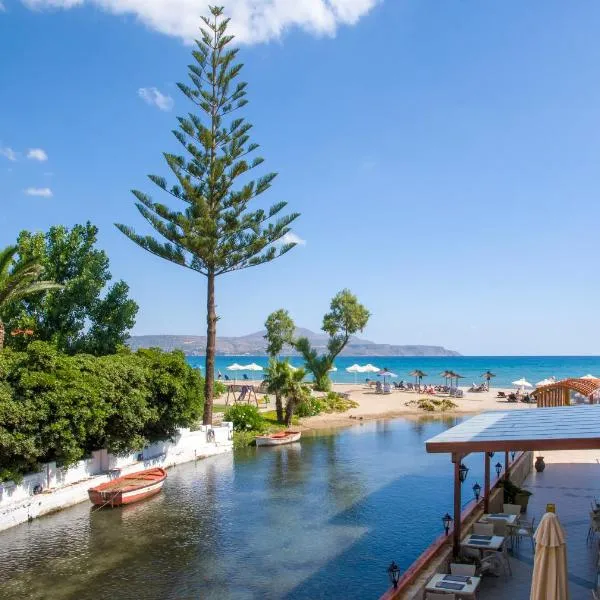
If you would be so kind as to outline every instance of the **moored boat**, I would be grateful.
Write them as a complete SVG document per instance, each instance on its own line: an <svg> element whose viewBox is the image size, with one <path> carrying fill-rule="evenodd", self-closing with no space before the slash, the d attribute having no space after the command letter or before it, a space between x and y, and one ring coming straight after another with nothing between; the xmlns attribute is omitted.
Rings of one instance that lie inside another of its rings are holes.
<svg viewBox="0 0 600 600"><path fill-rule="evenodd" d="M152 496L160 492L168 473L163 468L153 468L150 469L122 476L89 489L88 494L91 502L95 505L100 507L105 506L115 507L130 504Z"/></svg>
<svg viewBox="0 0 600 600"><path fill-rule="evenodd" d="M301 432L297 431L285 431L267 435L256 436L255 441L257 446L275 446L292 443L300 440Z"/></svg>

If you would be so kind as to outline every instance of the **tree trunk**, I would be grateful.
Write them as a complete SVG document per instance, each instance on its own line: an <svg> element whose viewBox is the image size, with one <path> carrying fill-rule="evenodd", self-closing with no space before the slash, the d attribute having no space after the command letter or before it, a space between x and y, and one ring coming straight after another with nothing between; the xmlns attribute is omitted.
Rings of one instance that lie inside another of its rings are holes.
<svg viewBox="0 0 600 600"><path fill-rule="evenodd" d="M286 406L285 417L285 425L286 427L290 427L292 423L293 414L295 405L295 399L291 397L290 397L287 402Z"/></svg>
<svg viewBox="0 0 600 600"><path fill-rule="evenodd" d="M214 272L209 272L207 278L207 335L205 365L205 401L203 415L203 425L212 425L213 409L214 385L214 368L216 348L216 328L217 318L215 306L215 276Z"/></svg>
<svg viewBox="0 0 600 600"><path fill-rule="evenodd" d="M0 318L0 350L2 350L4 346L5 334L5 327L3 322Z"/></svg>
<svg viewBox="0 0 600 600"><path fill-rule="evenodd" d="M283 407L282 398L280 393L276 392L275 394L276 406L276 410L277 422L279 423L283 423Z"/></svg>

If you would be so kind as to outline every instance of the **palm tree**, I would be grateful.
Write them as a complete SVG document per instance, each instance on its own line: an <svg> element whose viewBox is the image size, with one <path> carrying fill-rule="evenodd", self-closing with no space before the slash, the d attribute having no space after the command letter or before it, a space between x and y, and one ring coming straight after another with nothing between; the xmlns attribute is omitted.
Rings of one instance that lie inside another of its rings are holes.
<svg viewBox="0 0 600 600"><path fill-rule="evenodd" d="M295 408L299 404L309 395L309 390L304 380L306 372L303 368L294 369L287 360L279 361L275 360L271 360L266 371L265 381L267 382L267 390L275 395L277 408L277 417L279 422L284 422L288 427L291 423ZM283 398L287 399L285 410L285 418L283 418L283 414L279 414L283 412Z"/></svg>
<svg viewBox="0 0 600 600"><path fill-rule="evenodd" d="M5 328L2 316L9 304L22 299L33 294L55 289L64 287L51 281L40 281L39 279L44 267L34 258L27 259L19 262L14 261L19 249L13 245L0 250L0 351L4 348Z"/></svg>
<svg viewBox="0 0 600 600"><path fill-rule="evenodd" d="M496 376L495 374L488 370L483 374L482 373L481 377L485 378L487 383L487 388L489 392L490 386L490 379Z"/></svg>

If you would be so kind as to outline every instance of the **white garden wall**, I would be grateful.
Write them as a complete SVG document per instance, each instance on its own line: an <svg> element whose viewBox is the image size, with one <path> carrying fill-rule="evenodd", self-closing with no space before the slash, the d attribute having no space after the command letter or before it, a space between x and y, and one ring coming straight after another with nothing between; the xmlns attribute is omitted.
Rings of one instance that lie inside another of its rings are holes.
<svg viewBox="0 0 600 600"><path fill-rule="evenodd" d="M124 456L114 456L103 450L94 451L91 456L65 469L57 467L55 462L46 464L40 472L26 475L21 483L8 482L0 483L0 530L2 530L54 511L59 510L88 499L87 490L111 478L157 466L167 468L178 464L232 451L232 423L225 422L217 427L202 426L197 432L186 429L180 429L173 442L167 441L153 444L137 452Z"/></svg>

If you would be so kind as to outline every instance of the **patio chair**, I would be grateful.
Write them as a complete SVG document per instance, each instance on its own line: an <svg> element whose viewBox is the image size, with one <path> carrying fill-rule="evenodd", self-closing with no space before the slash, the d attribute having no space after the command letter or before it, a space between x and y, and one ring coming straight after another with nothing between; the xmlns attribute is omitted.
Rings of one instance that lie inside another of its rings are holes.
<svg viewBox="0 0 600 600"><path fill-rule="evenodd" d="M471 576L475 576L476 568L476 564L470 564L450 563L450 573L453 575Z"/></svg>
<svg viewBox="0 0 600 600"><path fill-rule="evenodd" d="M534 532L535 521L535 517L532 517L531 522L529 522L523 519L519 521L519 523L516 527L512 528L512 538L517 547L519 545L522 538L529 538L531 543L532 551L535 551Z"/></svg>
<svg viewBox="0 0 600 600"><path fill-rule="evenodd" d="M595 534L600 532L600 515L592 510L589 514L590 514L590 523L587 536L586 538L586 542L590 542L594 538Z"/></svg>
<svg viewBox="0 0 600 600"><path fill-rule="evenodd" d="M515 516L520 517L521 513L521 506L519 505L505 503L507 504L503 504L503 513L513 515L517 515Z"/></svg>
<svg viewBox="0 0 600 600"><path fill-rule="evenodd" d="M512 570L508 554L508 546L509 538L505 536L505 539L501 547L497 550L485 550L483 554L482 562L488 557L492 557L497 558L500 563L503 564L505 571L508 571L508 574L512 576Z"/></svg>
<svg viewBox="0 0 600 600"><path fill-rule="evenodd" d="M452 593L448 594L444 593L439 593L427 592L426 595L425 600L456 600L456 595Z"/></svg>
<svg viewBox="0 0 600 600"><path fill-rule="evenodd" d="M494 524L482 523L478 522L473 525L473 534L478 535L490 535L490 536L494 535Z"/></svg>

